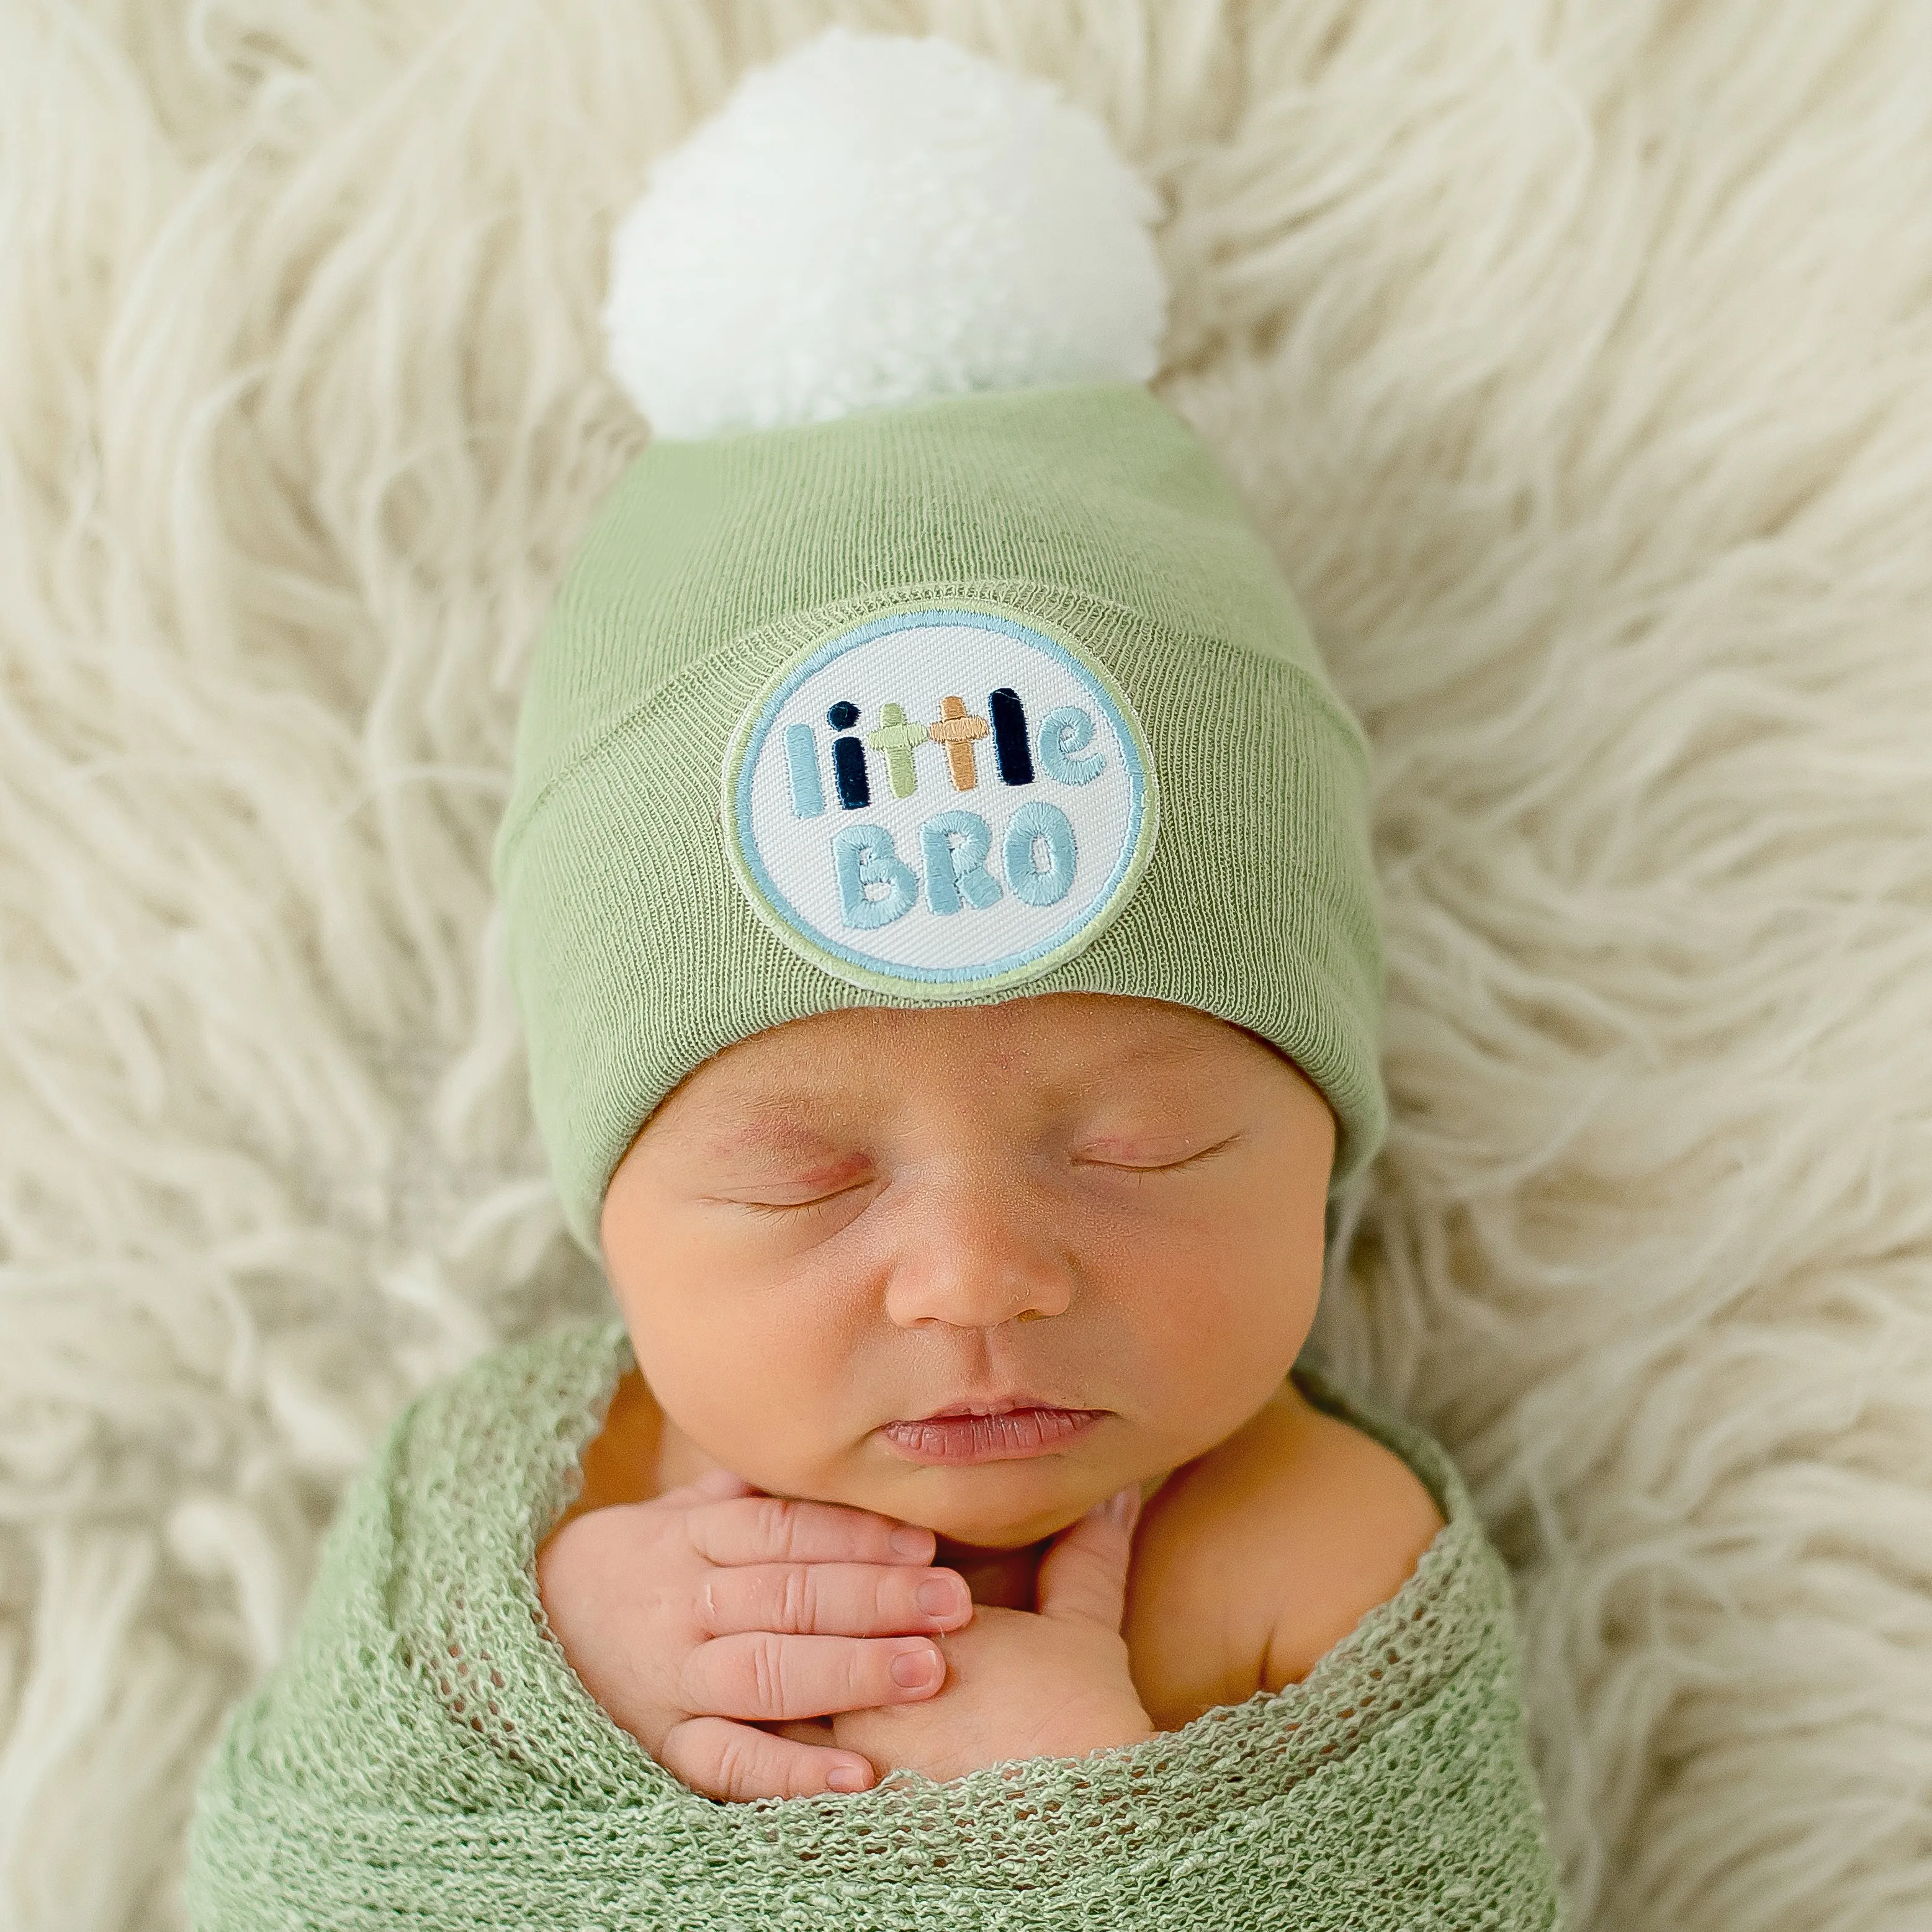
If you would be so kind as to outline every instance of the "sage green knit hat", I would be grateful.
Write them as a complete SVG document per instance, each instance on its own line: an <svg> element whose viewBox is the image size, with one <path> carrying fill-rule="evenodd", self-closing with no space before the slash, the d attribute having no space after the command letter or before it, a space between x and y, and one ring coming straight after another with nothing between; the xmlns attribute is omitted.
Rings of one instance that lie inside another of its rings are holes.
<svg viewBox="0 0 1932 1932"><path fill-rule="evenodd" d="M665 162L619 238L609 322L616 364L657 430L603 507L567 575L537 650L520 717L513 793L493 855L536 1111L574 1237L595 1258L603 1191L638 1128L679 1080L725 1046L784 1022L844 1006L975 1003L1070 990L1142 995L1205 1010L1271 1040L1325 1094L1338 1119L1337 1184L1373 1155L1385 1122L1376 1055L1382 968L1366 824L1366 750L1273 561L1204 446L1146 388L1165 300L1145 229L1149 197L1091 120L1046 88L946 44L834 31L746 81L724 112Z"/></svg>

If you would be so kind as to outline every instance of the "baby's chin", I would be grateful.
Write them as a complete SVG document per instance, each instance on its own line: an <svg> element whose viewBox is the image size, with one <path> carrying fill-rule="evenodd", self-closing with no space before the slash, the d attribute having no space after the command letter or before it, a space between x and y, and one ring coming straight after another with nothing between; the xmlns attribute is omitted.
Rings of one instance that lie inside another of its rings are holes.
<svg viewBox="0 0 1932 1932"><path fill-rule="evenodd" d="M903 1472L868 1473L860 1485L863 1493L844 1493L838 1499L923 1527L951 1544L991 1550L1023 1549L1067 1527L1118 1489L1125 1477L1096 1476L1090 1470L1048 1469L1035 1462L945 1470L908 1468Z"/></svg>

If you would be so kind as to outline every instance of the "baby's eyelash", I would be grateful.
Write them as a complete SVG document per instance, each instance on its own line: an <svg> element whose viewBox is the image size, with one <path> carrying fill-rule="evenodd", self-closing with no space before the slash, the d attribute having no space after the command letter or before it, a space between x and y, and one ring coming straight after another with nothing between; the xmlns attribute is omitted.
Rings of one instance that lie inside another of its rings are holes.
<svg viewBox="0 0 1932 1932"><path fill-rule="evenodd" d="M1196 1166L1225 1150L1241 1137L1238 1132L1186 1156L1172 1162L1141 1164L1086 1160L1083 1164L1104 1166L1123 1173L1144 1174L1178 1172ZM1084 1157L1076 1156L1076 1161Z"/></svg>
<svg viewBox="0 0 1932 1932"><path fill-rule="evenodd" d="M803 1201L794 1202L777 1202L734 1200L730 1204L753 1214L766 1216L795 1216L832 1204L868 1183L856 1183L852 1186Z"/></svg>

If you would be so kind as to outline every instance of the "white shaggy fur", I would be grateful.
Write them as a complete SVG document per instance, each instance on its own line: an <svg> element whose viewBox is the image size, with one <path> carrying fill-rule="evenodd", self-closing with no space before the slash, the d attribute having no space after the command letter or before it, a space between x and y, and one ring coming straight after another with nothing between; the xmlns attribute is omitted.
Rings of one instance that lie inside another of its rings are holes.
<svg viewBox="0 0 1932 1932"><path fill-rule="evenodd" d="M613 371L661 436L682 439L812 422L934 396L1109 378L1144 382L1154 375L1166 293L1147 226L1158 210L1154 194L1114 152L1100 122L1049 85L938 38L858 34L836 27L742 80L722 111L653 168L650 189L616 229L604 318Z"/></svg>
<svg viewBox="0 0 1932 1932"><path fill-rule="evenodd" d="M1914 2L1295 0L345 0L43 4L0 19L0 1922L28 1932L167 1927L188 1784L220 1715L283 1642L339 1486L403 1399L494 1340L599 1304L543 1178L492 928L487 868L528 644L565 555L638 439L597 328L610 232L650 166L719 105L736 76L838 18L950 38L1066 86L1157 185L1174 312L1161 387L1228 461L1374 736L1392 969L1387 1059L1396 1122L1323 1327L1330 1349L1451 1444L1520 1576L1536 1748L1581 1927L1598 1932L1918 1932L1932 1920L1932 45Z"/></svg>

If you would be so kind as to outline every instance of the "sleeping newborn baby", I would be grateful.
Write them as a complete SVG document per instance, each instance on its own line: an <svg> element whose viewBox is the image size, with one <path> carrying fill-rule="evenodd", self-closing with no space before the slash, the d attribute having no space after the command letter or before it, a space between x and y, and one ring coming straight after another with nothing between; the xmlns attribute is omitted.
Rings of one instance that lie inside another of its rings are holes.
<svg viewBox="0 0 1932 1932"><path fill-rule="evenodd" d="M1149 391L1165 307L1146 186L1056 92L945 43L832 32L746 80L722 113L668 157L617 236L607 321L614 369L654 430L583 541L534 656L493 866L536 1116L571 1234L608 1280L618 1312L490 1352L410 1406L345 1496L288 1652L232 1720L197 1790L188 1894L199 1928L1550 1928L1559 1906L1523 1732L1508 1580L1442 1449L1298 1360L1316 1306L1330 1198L1371 1160L1384 1128L1366 750L1273 560L1201 441Z"/></svg>
<svg viewBox="0 0 1932 1932"><path fill-rule="evenodd" d="M1335 1125L1322 1095L1266 1042L1208 1016L1151 1000L1064 993L957 1010L834 1012L758 1034L700 1067L661 1106L615 1172L602 1214L605 1263L638 1358L585 1460L586 1490L537 1562L549 1622L584 1682L617 1721L693 1787L723 1798L862 1788L892 1768L946 1779L986 1763L1129 1744L1304 1677L1320 1656L1406 1580L1442 1520L1427 1487L1387 1448L1314 1405L1288 1378L1318 1298ZM826 1736L796 1721L836 1714Z"/></svg>

